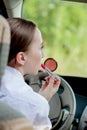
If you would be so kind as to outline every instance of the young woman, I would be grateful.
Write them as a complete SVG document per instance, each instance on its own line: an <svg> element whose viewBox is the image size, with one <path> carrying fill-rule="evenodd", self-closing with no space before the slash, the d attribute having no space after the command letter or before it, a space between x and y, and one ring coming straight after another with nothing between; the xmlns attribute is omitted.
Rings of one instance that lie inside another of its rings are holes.
<svg viewBox="0 0 87 130"><path fill-rule="evenodd" d="M35 130L39 129L40 130L48 130L52 128L50 120L48 117L49 113L49 102L51 98L58 90L60 83L60 79L59 79L55 81L53 77L52 76L48 76L46 79L39 92L38 93L34 92L32 88L28 85L25 82L23 76L27 74L36 75L41 66L41 61L44 56L43 49L42 51L43 46L43 42L40 30L38 28L32 21L25 20L20 18L10 18L7 20L10 26L11 30L11 40L9 56L8 60L8 64L5 71L4 76L3 76L0 88L0 100L1 100L9 105L13 108L22 113L32 122L35 129Z"/></svg>

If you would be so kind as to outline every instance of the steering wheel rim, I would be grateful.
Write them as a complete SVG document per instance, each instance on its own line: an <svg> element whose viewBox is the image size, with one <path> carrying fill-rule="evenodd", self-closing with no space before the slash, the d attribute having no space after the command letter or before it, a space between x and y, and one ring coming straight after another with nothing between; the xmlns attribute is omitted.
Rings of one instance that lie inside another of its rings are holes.
<svg viewBox="0 0 87 130"><path fill-rule="evenodd" d="M61 116L60 118L61 114L62 108L69 107L69 113L66 119L62 125L62 126L59 127L58 130L67 130L71 127L70 126L72 123L73 122L76 110L76 101L74 93L71 87L67 81L65 80L60 76L59 76L61 80L61 85L64 90L59 96L57 93L58 97L58 107L59 105L58 111L59 115L58 113L59 116L57 122L52 126L52 130L54 130L58 124L60 120ZM32 86L33 88L34 86L35 91L38 91L40 86L38 84L38 80L40 81L44 79L48 74L43 72L40 72L35 78L34 76L35 80L33 78L33 80L32 80L33 76L32 78L32 75L30 79L29 78L28 75L26 78L25 76L25 81L28 80L29 80L29 81L29 82ZM34 82L32 84L32 82L33 81L36 81ZM54 98L56 97L54 96L53 96ZM32 81L31 80L30 82L31 79Z"/></svg>
<svg viewBox="0 0 87 130"><path fill-rule="evenodd" d="M58 130L68 130L73 121L75 115L76 109L76 101L74 93L71 87L68 82L61 77L60 76L61 82L61 86L62 86L64 90L62 94L59 95L61 102L61 104L63 108L67 106L70 108L69 113L67 117L67 118L64 123Z"/></svg>

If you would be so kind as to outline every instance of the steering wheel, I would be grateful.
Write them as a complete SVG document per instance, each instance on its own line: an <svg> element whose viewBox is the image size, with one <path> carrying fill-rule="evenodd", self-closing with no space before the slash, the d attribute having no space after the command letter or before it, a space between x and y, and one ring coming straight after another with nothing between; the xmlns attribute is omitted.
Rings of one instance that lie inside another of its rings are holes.
<svg viewBox="0 0 87 130"><path fill-rule="evenodd" d="M58 89L59 94L57 93L54 95L49 103L50 107L50 110L49 117L52 123L52 130L56 129L57 127L57 130L68 130L70 127L74 119L75 114L76 110L76 101L74 93L71 87L68 83L69 82L65 81L62 77L60 77L61 81L61 84L59 90ZM32 79L32 75L30 78L30 80L28 76L25 77L25 81L29 82L35 91L38 91L40 89L41 81L48 75L47 73L39 72L37 76Z"/></svg>

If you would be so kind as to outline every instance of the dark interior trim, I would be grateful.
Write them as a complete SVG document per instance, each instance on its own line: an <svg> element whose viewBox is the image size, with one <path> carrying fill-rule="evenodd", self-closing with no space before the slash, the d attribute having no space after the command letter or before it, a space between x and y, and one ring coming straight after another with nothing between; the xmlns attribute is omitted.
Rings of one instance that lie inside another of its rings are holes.
<svg viewBox="0 0 87 130"><path fill-rule="evenodd" d="M62 0L65 1L76 2L87 3L87 0Z"/></svg>
<svg viewBox="0 0 87 130"><path fill-rule="evenodd" d="M8 15L4 4L3 0L0 0L0 15L2 15L6 18L8 18Z"/></svg>
<svg viewBox="0 0 87 130"><path fill-rule="evenodd" d="M83 96L87 96L87 78L78 77L72 76L60 76L62 77L70 84L74 92Z"/></svg>

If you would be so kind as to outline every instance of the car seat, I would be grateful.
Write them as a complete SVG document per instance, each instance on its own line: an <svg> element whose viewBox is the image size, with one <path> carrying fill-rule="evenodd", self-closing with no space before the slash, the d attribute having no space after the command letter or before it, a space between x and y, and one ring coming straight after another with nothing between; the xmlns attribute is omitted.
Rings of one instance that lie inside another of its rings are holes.
<svg viewBox="0 0 87 130"><path fill-rule="evenodd" d="M4 103L0 101L0 130L33 130L33 127L31 123L25 116L13 109L11 107ZM0 15L0 83L1 85L1 80L2 76L4 73L5 67L7 63L9 51L10 37L10 29L8 24L6 20L3 16Z"/></svg>

